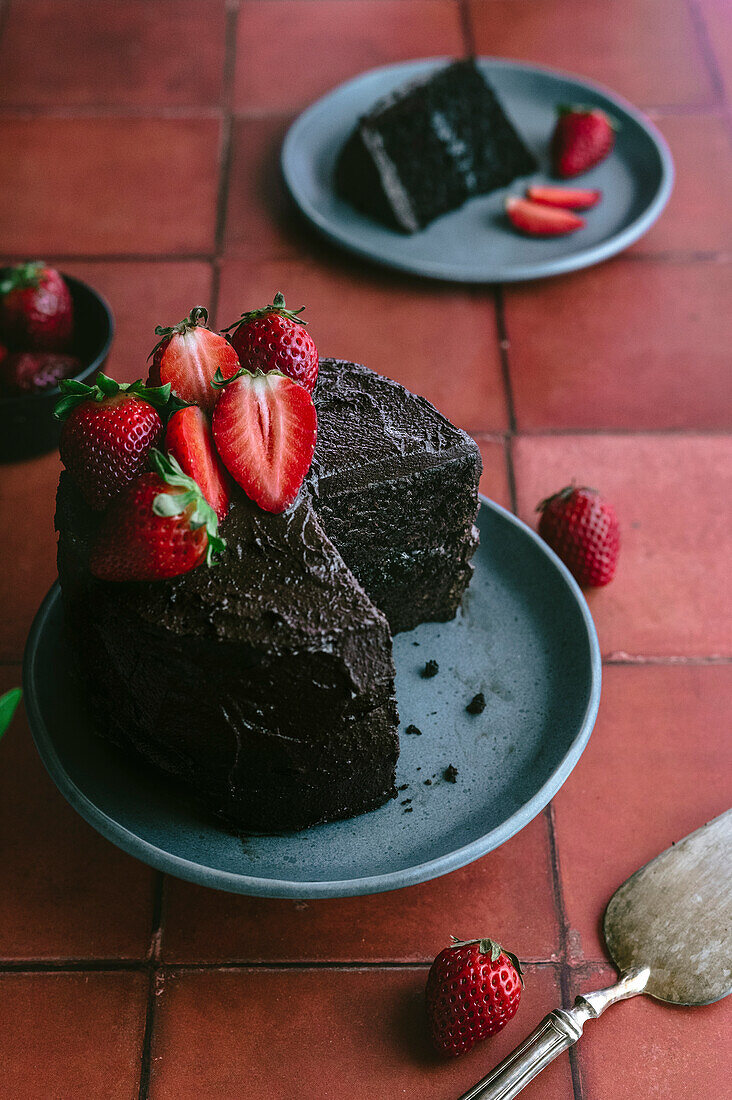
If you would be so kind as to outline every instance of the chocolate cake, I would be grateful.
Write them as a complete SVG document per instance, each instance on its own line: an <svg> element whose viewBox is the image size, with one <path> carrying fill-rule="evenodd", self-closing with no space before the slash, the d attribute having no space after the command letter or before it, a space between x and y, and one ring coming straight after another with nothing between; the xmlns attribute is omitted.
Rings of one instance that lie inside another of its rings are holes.
<svg viewBox="0 0 732 1100"><path fill-rule="evenodd" d="M472 59L448 64L429 77L406 85L376 103L362 119L342 150L336 169L336 187L340 194L360 210L392 228L411 233L423 228L440 215L459 207L470 197L488 193L536 170L538 163L524 144L478 65Z"/></svg>
<svg viewBox="0 0 732 1100"><path fill-rule="evenodd" d="M294 829L371 810L393 795L398 743L391 633L430 619L444 620L454 616L471 573L480 458L476 444L422 399L357 364L322 359L315 398L320 423L314 464L295 504L283 515L264 512L239 491L220 531L228 544L215 568L199 568L168 581L117 584L95 580L88 569L89 547L98 522L67 473L62 474L57 498L58 560L69 640L88 689L98 732L180 779L202 804L237 828L260 830Z"/></svg>

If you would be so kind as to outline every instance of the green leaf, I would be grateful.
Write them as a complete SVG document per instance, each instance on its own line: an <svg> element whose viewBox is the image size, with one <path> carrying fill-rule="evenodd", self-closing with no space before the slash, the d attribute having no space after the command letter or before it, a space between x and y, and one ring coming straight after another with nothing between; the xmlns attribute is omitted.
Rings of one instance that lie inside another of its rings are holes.
<svg viewBox="0 0 732 1100"><path fill-rule="evenodd" d="M100 372L96 377L95 384L90 386L77 380L63 380L58 384L63 395L56 404L54 411L56 419L65 420L76 407L88 400L101 401L114 397L119 393L125 393L138 397L159 410L166 409L171 397L171 385L167 384L159 387L148 387L139 379L131 383L120 383Z"/></svg>
<svg viewBox="0 0 732 1100"><path fill-rule="evenodd" d="M149 360L161 346L174 335L183 335L188 331L198 326L206 327L208 320L208 310L200 305L192 308L188 316L176 325L167 327L159 325L155 326L154 333L161 338L148 355Z"/></svg>
<svg viewBox="0 0 732 1100"><path fill-rule="evenodd" d="M185 493L177 494L161 494L156 495L154 499L152 508L155 515L166 518L177 516L183 513L188 505L191 501L189 494Z"/></svg>
<svg viewBox="0 0 732 1100"><path fill-rule="evenodd" d="M218 534L218 518L214 510L205 498L197 482L183 471L178 462L172 454L165 454L154 448L150 454L150 468L171 487L184 489L182 493L160 493L153 499L153 513L164 518L171 518L182 514L189 506L193 505L189 519L190 529L195 530L205 526L208 540L207 564L212 566L214 554L219 553L225 548L225 542Z"/></svg>
<svg viewBox="0 0 732 1100"><path fill-rule="evenodd" d="M13 688L0 697L0 738L4 734L14 715L22 696L22 690L19 688Z"/></svg>

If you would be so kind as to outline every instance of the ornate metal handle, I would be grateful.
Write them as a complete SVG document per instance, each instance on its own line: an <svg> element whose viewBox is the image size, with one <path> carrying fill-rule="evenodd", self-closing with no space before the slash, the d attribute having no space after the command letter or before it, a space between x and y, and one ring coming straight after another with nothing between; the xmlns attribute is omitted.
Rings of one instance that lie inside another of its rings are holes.
<svg viewBox="0 0 732 1100"><path fill-rule="evenodd" d="M579 1039L588 1020L597 1018L612 1004L643 992L650 975L650 968L645 967L629 970L623 974L617 984L606 989L578 996L572 1009L559 1009L549 1014L522 1044L521 1044L489 1074L463 1095L461 1100L511 1100L556 1057Z"/></svg>

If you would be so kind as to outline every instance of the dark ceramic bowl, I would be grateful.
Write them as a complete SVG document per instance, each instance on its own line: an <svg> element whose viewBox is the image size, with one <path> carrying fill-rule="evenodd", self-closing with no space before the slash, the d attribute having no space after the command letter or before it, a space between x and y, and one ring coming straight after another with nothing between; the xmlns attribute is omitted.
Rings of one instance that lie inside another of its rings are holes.
<svg viewBox="0 0 732 1100"><path fill-rule="evenodd" d="M58 445L61 425L52 414L60 393L57 386L42 392L14 397L0 397L0 460L5 461L27 457L51 450ZM83 382L91 382L106 360L114 334L114 320L109 305L95 290L79 280L64 274L64 278L70 290L74 307L74 336L70 354L76 355L85 366L75 378Z"/></svg>

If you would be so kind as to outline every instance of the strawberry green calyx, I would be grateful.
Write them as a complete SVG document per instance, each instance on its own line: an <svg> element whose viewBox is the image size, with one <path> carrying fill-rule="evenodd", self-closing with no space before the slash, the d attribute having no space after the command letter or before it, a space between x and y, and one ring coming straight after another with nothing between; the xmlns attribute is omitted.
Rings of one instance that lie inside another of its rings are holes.
<svg viewBox="0 0 732 1100"><path fill-rule="evenodd" d="M206 500L197 482L184 473L177 460L170 454L166 455L154 448L150 454L150 467L164 481L172 487L183 489L183 492L158 494L153 501L153 511L156 516L169 518L180 515L191 507L188 519L192 531L205 526L208 540L206 563L209 567L216 563L214 556L225 549L226 543L218 534L218 518L215 511Z"/></svg>
<svg viewBox="0 0 732 1100"><path fill-rule="evenodd" d="M154 330L155 334L161 338L148 355L148 359L152 358L159 349L172 337L176 335L184 335L191 330L199 326L206 327L208 320L208 310L202 306L197 306L192 308L188 316L176 325L168 327L157 325Z"/></svg>
<svg viewBox="0 0 732 1100"><path fill-rule="evenodd" d="M451 947L460 947L478 944L480 954L489 955L492 963L496 963L502 954L506 956L511 962L516 970L522 985L524 984L523 978L523 974L520 962L517 956L507 950L498 943L489 938L472 939L467 941L462 941L451 935Z"/></svg>
<svg viewBox="0 0 732 1100"><path fill-rule="evenodd" d="M234 374L229 377L224 377L220 369L217 369L213 379L211 381L211 385L217 388L223 388L244 376L255 378L269 378L276 377L289 378L283 372L274 370L273 371L265 372L258 370L254 372L250 371L245 367L240 367Z"/></svg>
<svg viewBox="0 0 732 1100"><path fill-rule="evenodd" d="M304 311L305 305L296 310L290 310L286 308L284 295L280 292L276 292L273 302L264 307L243 313L238 321L220 331L227 333L237 329L242 325L262 318L272 314L276 314L296 323L304 326L308 324L298 316Z"/></svg>
<svg viewBox="0 0 732 1100"><path fill-rule="evenodd" d="M536 505L536 511L540 513L544 512L549 505L556 501L565 501L569 499L574 492L588 493L598 495L598 490L584 486L577 486L574 482L570 485L565 487L561 490L542 500Z"/></svg>
<svg viewBox="0 0 732 1100"><path fill-rule="evenodd" d="M28 287L37 287L40 281L40 277L46 265L41 261L30 262L18 264L5 270L0 281L0 294L5 295L17 289L22 289Z"/></svg>
<svg viewBox="0 0 732 1100"><path fill-rule="evenodd" d="M63 395L55 405L54 416L60 420L64 420L81 404L90 400L99 402L116 396L121 393L139 398L159 410L165 409L171 398L171 384L158 387L146 387L141 380L130 383L119 383L100 372L94 385L88 385L75 379L67 379L60 382L59 387Z"/></svg>

